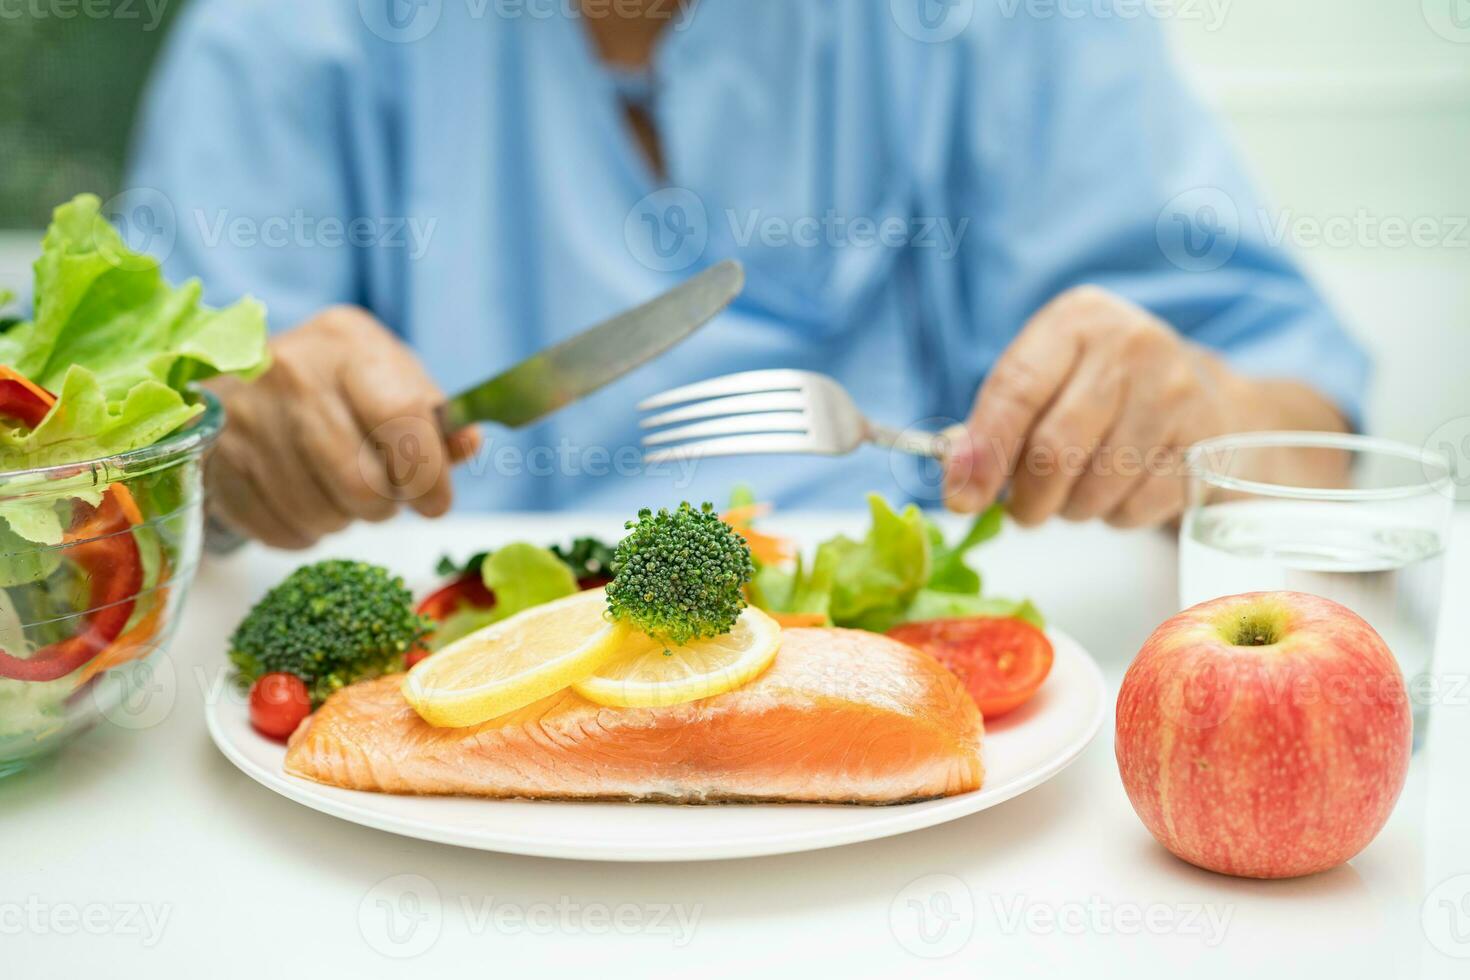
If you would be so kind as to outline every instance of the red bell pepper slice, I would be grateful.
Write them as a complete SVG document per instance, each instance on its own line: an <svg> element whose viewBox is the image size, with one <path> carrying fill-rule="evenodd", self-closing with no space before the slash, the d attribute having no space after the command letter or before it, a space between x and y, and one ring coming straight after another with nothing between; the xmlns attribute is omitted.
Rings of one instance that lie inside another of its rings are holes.
<svg viewBox="0 0 1470 980"><path fill-rule="evenodd" d="M55 397L29 380L9 366L0 365L0 417L12 419L29 428L36 428L49 412L55 401Z"/></svg>
<svg viewBox="0 0 1470 980"><path fill-rule="evenodd" d="M416 611L436 622L441 622L465 605L475 608L492 608L496 601L494 595L484 584L478 572L461 575L452 580L422 600Z"/></svg>
<svg viewBox="0 0 1470 980"><path fill-rule="evenodd" d="M0 677L29 681L47 681L63 677L100 654L119 637L131 616L143 582L142 560L130 527L143 521L139 508L127 488L117 483L108 488L97 508L79 502L71 527L65 533L63 555L87 573L90 585L85 627L76 636L41 648L26 660L0 650ZM49 412L56 398L9 367L0 366L0 415L34 428Z"/></svg>

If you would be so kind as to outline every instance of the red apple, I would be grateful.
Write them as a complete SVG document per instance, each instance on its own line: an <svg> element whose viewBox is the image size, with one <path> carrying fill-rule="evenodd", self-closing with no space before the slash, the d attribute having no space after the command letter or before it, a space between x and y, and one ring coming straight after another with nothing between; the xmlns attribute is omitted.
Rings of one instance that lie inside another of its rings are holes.
<svg viewBox="0 0 1470 980"><path fill-rule="evenodd" d="M1157 840L1181 859L1216 872L1255 878L1293 877L1331 869L1358 854L1382 829L1404 785L1411 749L1411 713L1403 678L1394 656L1374 629L1352 611L1330 600L1302 593L1276 592L1225 597L1195 606L1166 621L1148 640L1124 677L1116 709L1116 755L1123 784L1138 815Z"/></svg>

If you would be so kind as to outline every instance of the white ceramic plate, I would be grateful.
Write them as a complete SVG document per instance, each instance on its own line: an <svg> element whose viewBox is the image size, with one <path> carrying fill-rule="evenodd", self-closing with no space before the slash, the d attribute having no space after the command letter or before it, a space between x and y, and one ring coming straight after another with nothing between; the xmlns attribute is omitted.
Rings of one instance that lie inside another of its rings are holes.
<svg viewBox="0 0 1470 980"><path fill-rule="evenodd" d="M341 819L405 836L478 849L555 858L619 861L674 861L724 859L797 852L881 838L942 824L1001 803L1045 782L1074 760L1096 735L1106 715L1106 688L1098 666L1076 641L1053 628L1054 666L1041 691L1028 705L988 726L984 741L985 785L978 791L935 801L880 807L802 804L697 806L497 800L396 796L327 787L283 773L284 746L260 736L249 725L247 708L237 696L215 699L205 707L210 735L224 755L251 778L290 799Z"/></svg>

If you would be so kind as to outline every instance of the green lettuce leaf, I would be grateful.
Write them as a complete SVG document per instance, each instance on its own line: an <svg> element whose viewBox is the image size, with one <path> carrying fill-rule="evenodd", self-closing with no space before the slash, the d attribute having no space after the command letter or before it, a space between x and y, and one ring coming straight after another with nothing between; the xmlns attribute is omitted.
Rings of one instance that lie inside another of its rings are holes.
<svg viewBox="0 0 1470 980"><path fill-rule="evenodd" d="M974 595L982 592L982 579L979 573L968 566L964 558L969 551L999 534L1002 528L1004 511L1001 505L995 504L977 517L964 537L952 547L947 546L938 527L931 524L929 528L933 552L932 569L926 588L937 591Z"/></svg>
<svg viewBox="0 0 1470 980"><path fill-rule="evenodd" d="M816 613L826 615L833 625L882 632L901 622L968 616L1017 617L1044 628L1042 615L1030 601L981 597L982 577L964 561L968 552L1000 533L1004 511L996 505L977 517L965 535L952 546L945 543L941 530L912 505L897 513L880 495L868 495L872 526L862 542L841 535L820 544L809 567L799 557L792 567L759 567L750 586L751 601L760 608L779 613Z"/></svg>
<svg viewBox="0 0 1470 980"><path fill-rule="evenodd" d="M580 591L576 577L566 562L549 549L526 543L514 543L491 553L475 557L480 560L479 570L485 585L495 595L496 604L489 608L464 607L446 617L436 625L429 646L436 651L469 634L528 609Z"/></svg>
<svg viewBox="0 0 1470 980"><path fill-rule="evenodd" d="M482 567L482 579L496 597L495 622L535 606L576 593L579 589L576 579L569 566L548 549L525 543L514 543L497 550L486 559Z"/></svg>
<svg viewBox="0 0 1470 980"><path fill-rule="evenodd" d="M38 548L29 539L0 523L0 587L9 588L47 579L60 564L60 551L56 549ZM9 649L1 645L0 649Z"/></svg>
<svg viewBox="0 0 1470 980"><path fill-rule="evenodd" d="M868 495L872 525L861 543L840 535L818 547L814 568L831 568L830 616L835 624L880 631L901 620L904 609L930 576L931 560L927 522L914 504L896 513L879 494Z"/></svg>
<svg viewBox="0 0 1470 980"><path fill-rule="evenodd" d="M770 611L821 615L831 619L830 608L837 552L830 551L818 553L810 570L805 569L804 561L799 555L793 568L788 569L771 566L758 566L750 585L751 602L758 607Z"/></svg>
<svg viewBox="0 0 1470 980"><path fill-rule="evenodd" d="M17 323L0 334L0 361L58 396L58 402L35 430L0 423L0 470L14 470L79 463L138 449L159 441L204 410L184 397L189 384L224 372L253 378L268 366L266 323L262 306L249 298L221 311L200 303L201 287L196 280L174 289L164 280L156 259L131 252L103 215L96 196L82 195L56 209L35 267L35 318ZM25 500L0 506L0 514L11 531L29 541L52 544L61 541L62 519L54 500Z"/></svg>
<svg viewBox="0 0 1470 980"><path fill-rule="evenodd" d="M152 380L181 391L188 383L226 372L252 377L267 367L265 316L262 305L248 298L222 311L201 304L201 285L194 279L177 288L168 286L155 259L129 251L117 232L100 213L100 202L94 195L83 195L56 209L35 268L35 317L0 335L0 361L54 392L74 365L88 369L110 399L122 399L139 383Z"/></svg>

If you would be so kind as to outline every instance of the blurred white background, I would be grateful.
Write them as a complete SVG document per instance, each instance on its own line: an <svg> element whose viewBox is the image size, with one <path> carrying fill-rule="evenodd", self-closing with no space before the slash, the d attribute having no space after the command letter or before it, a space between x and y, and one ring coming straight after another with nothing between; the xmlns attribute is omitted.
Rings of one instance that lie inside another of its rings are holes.
<svg viewBox="0 0 1470 980"><path fill-rule="evenodd" d="M1444 0L1200 0L1196 19L1185 16L1186 2L1171 24L1183 63L1206 95L1224 111L1271 204L1273 227L1286 227L1301 259L1375 357L1377 371L1367 424L1374 432L1418 444L1444 422L1470 414L1470 35L1470 1ZM1422 220L1420 244L1392 242L1392 223ZM1346 243L1312 234L1314 223L1352 230Z"/></svg>
<svg viewBox="0 0 1470 980"><path fill-rule="evenodd" d="M1295 243L1302 260L1376 358L1377 371L1368 421L1371 431L1418 444L1448 420L1470 416L1470 179L1470 0L1174 0L1175 15L1169 19L1182 62L1202 91L1226 114L1271 203L1267 220ZM0 232L0 286L23 291L40 232ZM1418 221L1418 243L1399 239Z"/></svg>

